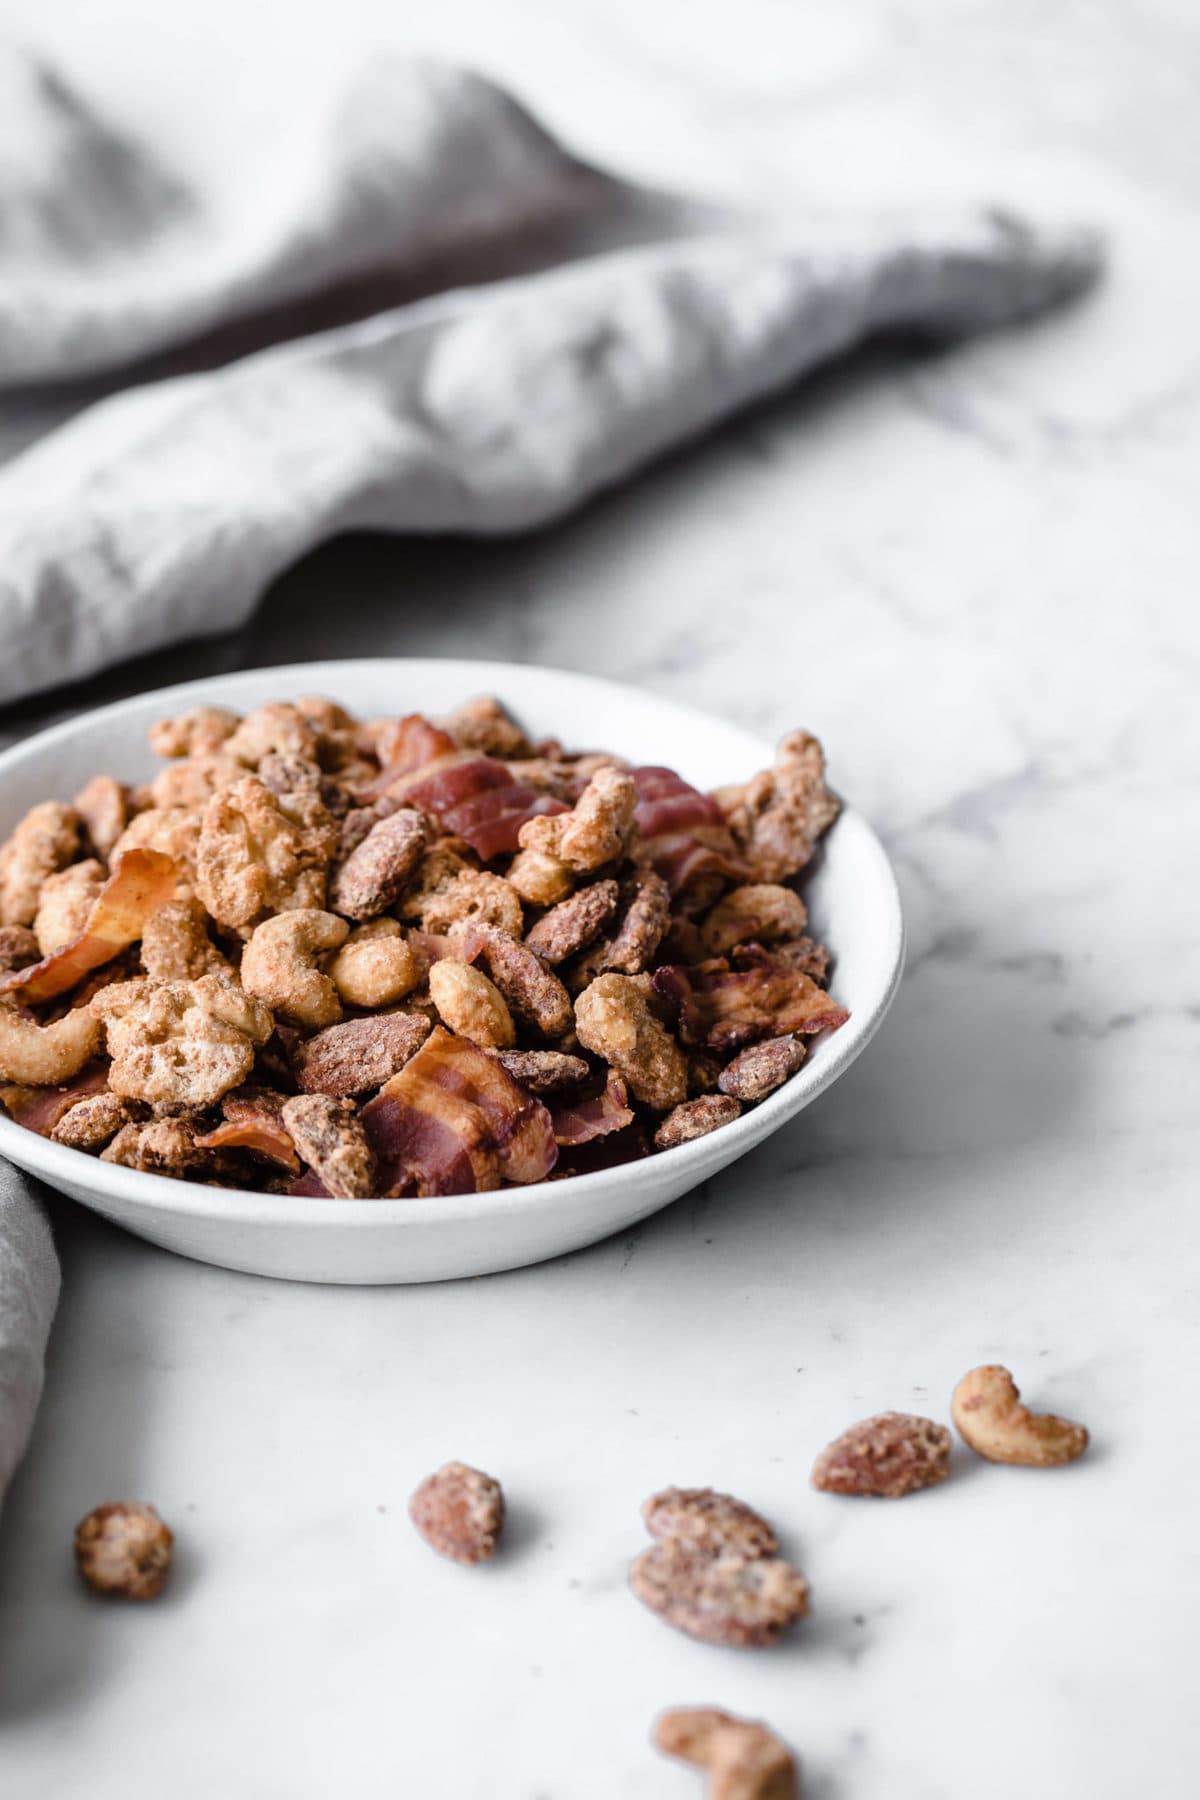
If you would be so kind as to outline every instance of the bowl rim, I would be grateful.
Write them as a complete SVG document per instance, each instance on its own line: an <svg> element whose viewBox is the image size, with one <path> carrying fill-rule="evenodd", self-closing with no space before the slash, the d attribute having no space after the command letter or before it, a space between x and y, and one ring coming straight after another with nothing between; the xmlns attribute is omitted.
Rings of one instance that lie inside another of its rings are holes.
<svg viewBox="0 0 1200 1800"><path fill-rule="evenodd" d="M601 1191L624 1169L632 1180L669 1162L674 1178L705 1169L711 1151L711 1136L702 1137L631 1163L548 1181L476 1193L383 1201L265 1194L258 1190L217 1188L111 1164L27 1130L0 1111L0 1154L60 1191L82 1182L98 1195L160 1212L196 1215L232 1224L372 1229L383 1225L413 1230L432 1223L461 1224L526 1212L552 1193L556 1206ZM475 659L388 656L267 665L203 677L140 692L60 721L0 752L0 784L14 770L71 741L82 727L125 719L151 702L173 704L212 698L276 678L301 692L342 677L395 665L412 676L425 667L464 671L464 677L504 696L503 680L562 682L592 690L598 699L634 696L693 731L715 722L712 714L625 683L546 665ZM888 971L877 995L832 1035L821 1037L823 1055L718 1133L735 1161L741 1144L747 1151L818 1097L870 1043L892 1003L904 970L905 930L895 873L877 833L859 811L845 800L831 833L849 829L875 866L874 889L889 946ZM721 726L740 732L769 764L774 747L733 721L720 719Z"/></svg>

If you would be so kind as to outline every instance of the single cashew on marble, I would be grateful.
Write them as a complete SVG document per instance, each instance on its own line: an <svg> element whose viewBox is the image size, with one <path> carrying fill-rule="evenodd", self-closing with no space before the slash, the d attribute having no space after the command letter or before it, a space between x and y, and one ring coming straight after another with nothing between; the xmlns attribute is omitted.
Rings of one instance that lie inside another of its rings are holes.
<svg viewBox="0 0 1200 1800"><path fill-rule="evenodd" d="M318 909L301 909L283 912L264 921L255 930L243 954L240 974L244 989L289 1022L316 1027L332 1025L343 1017L339 996L334 981L316 965L320 954L338 949L349 935L349 924L335 915Z"/></svg>
<svg viewBox="0 0 1200 1800"><path fill-rule="evenodd" d="M0 1076L6 1081L31 1086L58 1085L74 1077L96 1049L101 1035L100 1025L86 1006L74 1009L55 1022L43 1025L19 1013L9 1004L0 1004Z"/></svg>
<svg viewBox="0 0 1200 1800"><path fill-rule="evenodd" d="M1085 1427L1053 1414L1034 1414L1020 1401L1019 1392L1008 1370L998 1365L985 1365L968 1372L955 1387L951 1403L952 1418L965 1443L980 1456L993 1462L1034 1467L1055 1466L1075 1461L1088 1447L1089 1435Z"/></svg>

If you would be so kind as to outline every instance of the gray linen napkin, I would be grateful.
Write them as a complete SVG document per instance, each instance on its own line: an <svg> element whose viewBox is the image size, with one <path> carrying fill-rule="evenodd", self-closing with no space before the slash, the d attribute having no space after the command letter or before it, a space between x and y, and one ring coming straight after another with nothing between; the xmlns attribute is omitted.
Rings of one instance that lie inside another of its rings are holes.
<svg viewBox="0 0 1200 1800"><path fill-rule="evenodd" d="M320 539L349 528L506 534L552 519L682 441L882 330L950 337L1022 317L1081 292L1097 275L1101 252L1088 233L1044 231L1008 217L808 219L753 217L631 187L573 159L509 95L463 70L383 55L301 118L274 156L225 192L189 184L146 147L111 127L49 67L0 49L0 390L0 443L30 435L20 420L79 414L0 468L0 701L49 687L183 637L224 632L248 617L267 581ZM0 1494L28 1435L58 1283L50 1237L25 1178L0 1168Z"/></svg>

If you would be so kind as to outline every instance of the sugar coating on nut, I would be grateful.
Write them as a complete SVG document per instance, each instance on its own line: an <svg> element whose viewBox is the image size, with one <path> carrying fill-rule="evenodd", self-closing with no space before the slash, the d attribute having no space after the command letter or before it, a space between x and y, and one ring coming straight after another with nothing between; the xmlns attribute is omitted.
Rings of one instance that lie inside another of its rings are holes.
<svg viewBox="0 0 1200 1800"><path fill-rule="evenodd" d="M507 871L507 878L520 898L532 905L549 907L563 901L571 893L575 876L569 865L550 853L524 848L517 853Z"/></svg>
<svg viewBox="0 0 1200 1800"><path fill-rule="evenodd" d="M773 1527L760 1515L735 1497L707 1488L689 1489L669 1488L650 1497L643 1505L642 1516L651 1536L660 1540L674 1538L696 1549L715 1551L725 1549L756 1557L773 1554L779 1547Z"/></svg>
<svg viewBox="0 0 1200 1800"><path fill-rule="evenodd" d="M100 1026L85 1005L70 1011L57 1020L43 1025L19 1013L7 997L0 997L0 1079L31 1086L53 1086L67 1081L79 1071L97 1049L101 1038Z"/></svg>
<svg viewBox="0 0 1200 1800"><path fill-rule="evenodd" d="M589 1066L583 1058L556 1051L502 1050L496 1053L497 1059L517 1083L536 1095L552 1094L574 1086L586 1079L589 1073Z"/></svg>
<svg viewBox="0 0 1200 1800"><path fill-rule="evenodd" d="M324 1093L335 1097L364 1095L376 1091L412 1057L430 1033L430 1021L423 1016L400 1012L347 1021L324 1030L298 1045L294 1053L295 1078L303 1091Z"/></svg>
<svg viewBox="0 0 1200 1800"><path fill-rule="evenodd" d="M350 928L339 916L316 908L287 911L264 921L256 928L243 954L240 973L244 988L285 1020L313 1027L327 1026L340 1020L342 1012L338 991L333 981L320 965L320 958L344 945Z"/></svg>
<svg viewBox="0 0 1200 1800"><path fill-rule="evenodd" d="M482 957L492 981L502 995L514 1019L529 1031L545 1038L557 1039L570 1029L574 1018L570 996L558 978L533 951L500 931L484 931Z"/></svg>
<svg viewBox="0 0 1200 1800"><path fill-rule="evenodd" d="M177 716L160 720L151 725L148 734L150 745L156 754L165 758L179 758L207 755L217 750L233 734L242 716L231 709L213 705L198 705Z"/></svg>
<svg viewBox="0 0 1200 1800"><path fill-rule="evenodd" d="M110 860L112 851L128 822L128 801L125 788L110 775L101 774L93 777L75 797L72 804L97 855L106 862Z"/></svg>
<svg viewBox="0 0 1200 1800"><path fill-rule="evenodd" d="M422 860L427 841L426 827L420 813L403 808L376 822L339 868L331 885L331 902L343 915L361 922L379 916L398 900Z"/></svg>
<svg viewBox="0 0 1200 1800"><path fill-rule="evenodd" d="M657 1719L652 1739L659 1750L709 1771L708 1800L799 1800L798 1773L793 1755L780 1738L761 1722L744 1720L712 1707L672 1709Z"/></svg>
<svg viewBox="0 0 1200 1800"><path fill-rule="evenodd" d="M74 1543L76 1563L82 1578L97 1592L140 1600L154 1598L161 1592L171 1560L174 1536L152 1505L133 1502L108 1502L94 1509L77 1526Z"/></svg>
<svg viewBox="0 0 1200 1800"><path fill-rule="evenodd" d="M665 1150L707 1135L731 1123L740 1115L741 1107L739 1101L724 1094L708 1094L683 1102L671 1111L656 1130L654 1141L658 1150Z"/></svg>
<svg viewBox="0 0 1200 1800"><path fill-rule="evenodd" d="M24 968L40 960L42 954L37 938L30 927L21 925L1 925L0 930L0 972L6 973Z"/></svg>
<svg viewBox="0 0 1200 1800"><path fill-rule="evenodd" d="M74 808L49 801L34 806L23 817L0 849L0 924L32 926L36 915L41 889L46 879L72 861L79 848L79 818Z"/></svg>
<svg viewBox="0 0 1200 1800"><path fill-rule="evenodd" d="M616 1069L638 1101L658 1111L668 1111L685 1100L687 1088L687 1065L684 1053L652 1011L645 993L637 979L613 973L599 976L575 1001L575 1025L581 1043Z"/></svg>
<svg viewBox="0 0 1200 1800"><path fill-rule="evenodd" d="M699 1550L675 1538L657 1543L635 1560L630 1572L630 1586L637 1597L667 1623L703 1641L735 1647L763 1647L775 1644L789 1626L808 1614L808 1583L789 1563L778 1557L749 1558L736 1552Z"/></svg>
<svg viewBox="0 0 1200 1800"><path fill-rule="evenodd" d="M228 962L208 935L208 917L202 905L194 897L168 902L152 915L143 929L141 944L141 963L147 975L158 981L192 981L206 973L231 969Z"/></svg>
<svg viewBox="0 0 1200 1800"><path fill-rule="evenodd" d="M704 944L709 955L722 956L736 944L755 941L765 944L799 936L804 930L807 920L807 910L799 895L791 889L775 883L759 883L739 886L723 897L710 911L701 928Z"/></svg>
<svg viewBox="0 0 1200 1800"><path fill-rule="evenodd" d="M282 1109L283 1122L300 1156L317 1175L331 1196L344 1199L369 1198L374 1194L376 1175L375 1159L352 1101L308 1092L287 1100Z"/></svg>
<svg viewBox="0 0 1200 1800"><path fill-rule="evenodd" d="M276 796L257 778L249 776L214 795L204 810L196 855L196 890L213 919L230 927L251 925L265 912L324 907L327 869L338 840L338 828L316 795Z"/></svg>
<svg viewBox="0 0 1200 1800"><path fill-rule="evenodd" d="M46 877L40 891L34 930L42 956L47 956L73 941L82 934L93 905L107 878L104 864L92 858L71 865Z"/></svg>
<svg viewBox="0 0 1200 1800"><path fill-rule="evenodd" d="M1054 1414L1034 1414L1022 1402L1009 1370L999 1365L984 1365L969 1372L955 1387L951 1407L954 1424L969 1447L989 1461L1033 1467L1057 1466L1074 1461L1085 1452L1090 1438L1086 1428Z"/></svg>
<svg viewBox="0 0 1200 1800"><path fill-rule="evenodd" d="M417 915L423 928L430 933L447 934L456 925L471 923L492 928L512 938L520 938L524 927L524 916L520 898L507 879L488 872L467 868L457 872L446 885L428 894L421 903ZM404 910L408 917L408 903L406 899Z"/></svg>
<svg viewBox="0 0 1200 1800"><path fill-rule="evenodd" d="M504 1496L499 1483L485 1473L459 1462L449 1462L422 1482L410 1499L409 1512L417 1531L438 1554L460 1564L475 1565L494 1556L505 1518Z"/></svg>
<svg viewBox="0 0 1200 1800"><path fill-rule="evenodd" d="M316 761L317 734L312 725L295 704L288 702L268 702L244 717L224 743L227 753L248 767L256 767L271 753L301 757L310 761Z"/></svg>
<svg viewBox="0 0 1200 1800"><path fill-rule="evenodd" d="M919 1416L892 1412L874 1416L852 1425L824 1449L815 1461L811 1477L813 1488L842 1495L899 1498L944 1481L949 1473L950 1433L943 1425Z"/></svg>
<svg viewBox="0 0 1200 1800"><path fill-rule="evenodd" d="M350 1005L366 1008L392 1005L420 983L423 971L420 959L416 956L395 919L384 917L359 926L352 931L329 965L328 974L342 1000Z"/></svg>
<svg viewBox="0 0 1200 1800"><path fill-rule="evenodd" d="M799 1070L806 1058L806 1047L796 1037L786 1036L765 1040L749 1047L734 1058L721 1073L717 1083L721 1093L749 1103L763 1099Z"/></svg>
<svg viewBox="0 0 1200 1800"><path fill-rule="evenodd" d="M782 739L774 768L761 772L746 783L717 790L714 796L732 831L742 857L757 882L780 883L797 873L811 858L817 840L836 818L841 804L824 784L824 755L816 737L799 730Z"/></svg>
<svg viewBox="0 0 1200 1800"><path fill-rule="evenodd" d="M430 996L443 1021L451 1030L485 1048L510 1048L515 1042L515 1030L511 1013L500 991L478 968L446 957L431 965L428 978Z"/></svg>
<svg viewBox="0 0 1200 1800"><path fill-rule="evenodd" d="M121 1126L101 1154L101 1160L137 1170L182 1178L192 1171L208 1163L209 1158L198 1145L196 1127L186 1118L168 1117L147 1122L132 1121Z"/></svg>
<svg viewBox="0 0 1200 1800"><path fill-rule="evenodd" d="M641 973L650 968L670 922L670 891L665 881L653 870L643 869L630 881L622 884L621 895L625 910L616 934L608 945L602 960L604 969L631 975Z"/></svg>
<svg viewBox="0 0 1200 1800"><path fill-rule="evenodd" d="M591 883L546 912L526 933L525 943L547 962L555 966L592 943L616 912L618 901L618 885L613 879Z"/></svg>
<svg viewBox="0 0 1200 1800"><path fill-rule="evenodd" d="M105 1091L84 1097L67 1110L50 1132L53 1141L87 1152L102 1149L132 1117L129 1103L112 1092Z"/></svg>
<svg viewBox="0 0 1200 1800"><path fill-rule="evenodd" d="M442 727L464 748L501 758L510 757L519 758L527 756L531 747L524 733L514 721L497 697L486 695L470 699L440 721Z"/></svg>
<svg viewBox="0 0 1200 1800"><path fill-rule="evenodd" d="M269 1011L230 980L212 972L193 982L153 982L144 976L103 988L90 1002L91 1014L103 1024L112 1061L108 1084L114 1093L151 1103L168 1102L204 1109L250 1075L256 1045L265 1043L274 1025Z"/></svg>
<svg viewBox="0 0 1200 1800"><path fill-rule="evenodd" d="M595 771L571 813L551 816L539 815L520 827L519 839L522 848L552 855L576 870L589 871L622 858L633 835L638 790L631 775L606 763Z"/></svg>
<svg viewBox="0 0 1200 1800"><path fill-rule="evenodd" d="M140 848L158 851L171 857L182 877L180 892L186 893L194 879L201 832L202 814L201 810L182 807L152 807L134 815L112 849L110 861L113 865L129 849Z"/></svg>

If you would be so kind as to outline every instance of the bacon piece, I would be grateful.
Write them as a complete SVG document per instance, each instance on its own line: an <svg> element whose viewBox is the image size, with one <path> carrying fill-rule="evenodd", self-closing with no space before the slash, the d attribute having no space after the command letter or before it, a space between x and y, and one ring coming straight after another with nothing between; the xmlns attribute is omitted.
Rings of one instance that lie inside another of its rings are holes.
<svg viewBox="0 0 1200 1800"><path fill-rule="evenodd" d="M555 1141L560 1146L576 1147L620 1131L633 1122L634 1112L629 1108L625 1083L615 1072L609 1069L604 1087L599 1093L554 1107L551 1112Z"/></svg>
<svg viewBox="0 0 1200 1800"><path fill-rule="evenodd" d="M280 1110L284 1096L266 1090L229 1093L223 1101L224 1122L211 1132L195 1139L197 1147L203 1149L245 1148L298 1174L301 1168L292 1140L280 1117Z"/></svg>
<svg viewBox="0 0 1200 1800"><path fill-rule="evenodd" d="M38 1088L23 1088L11 1085L0 1091L11 1117L17 1124L47 1138L67 1112L82 1099L104 1091L107 1085L109 1063L92 1059L70 1081L58 1086Z"/></svg>
<svg viewBox="0 0 1200 1800"><path fill-rule="evenodd" d="M520 827L534 816L566 812L564 803L515 779L506 765L489 757L458 752L388 787L389 794L436 817L445 832L462 837L483 860L518 851Z"/></svg>
<svg viewBox="0 0 1200 1800"><path fill-rule="evenodd" d="M558 1156L550 1114L542 1103L520 1088L497 1061L471 1043L438 1027L423 1046L362 1110L362 1124L379 1159L384 1189L413 1180L419 1196L485 1191L499 1187L501 1180L524 1184L546 1178Z"/></svg>
<svg viewBox="0 0 1200 1800"><path fill-rule="evenodd" d="M673 770L657 766L642 766L631 770L640 797L634 814L643 854L668 885L674 897L686 892L705 874L738 879L743 873L733 837L716 802L687 783Z"/></svg>
<svg viewBox="0 0 1200 1800"><path fill-rule="evenodd" d="M287 1191L290 1196L333 1199L333 1197L314 1171L309 1170L290 1186Z"/></svg>
<svg viewBox="0 0 1200 1800"><path fill-rule="evenodd" d="M383 770L391 779L423 768L434 760L457 752L461 748L453 736L421 714L413 713L390 723L379 732L375 747Z"/></svg>
<svg viewBox="0 0 1200 1800"><path fill-rule="evenodd" d="M653 989L677 1021L679 1036L684 1043L726 1053L762 1039L790 1034L813 1035L822 1030L839 1028L850 1014L792 963L757 946L744 946L735 971L721 961L690 968L672 964L655 972Z"/></svg>
<svg viewBox="0 0 1200 1800"><path fill-rule="evenodd" d="M175 896L177 867L171 857L154 849L134 848L121 853L92 906L81 934L68 944L29 967L0 977L0 991L17 994L24 1002L37 1003L66 992L97 967L110 961L140 937L148 919Z"/></svg>
<svg viewBox="0 0 1200 1800"><path fill-rule="evenodd" d="M557 1164L549 1179L555 1180L597 1172L642 1159L651 1154L653 1145L642 1121L635 1121L629 1127L576 1147L564 1147Z"/></svg>
<svg viewBox="0 0 1200 1800"><path fill-rule="evenodd" d="M487 941L485 932L468 921L460 924L451 936L412 929L408 932L409 945L427 967L446 957L469 964L477 961Z"/></svg>

